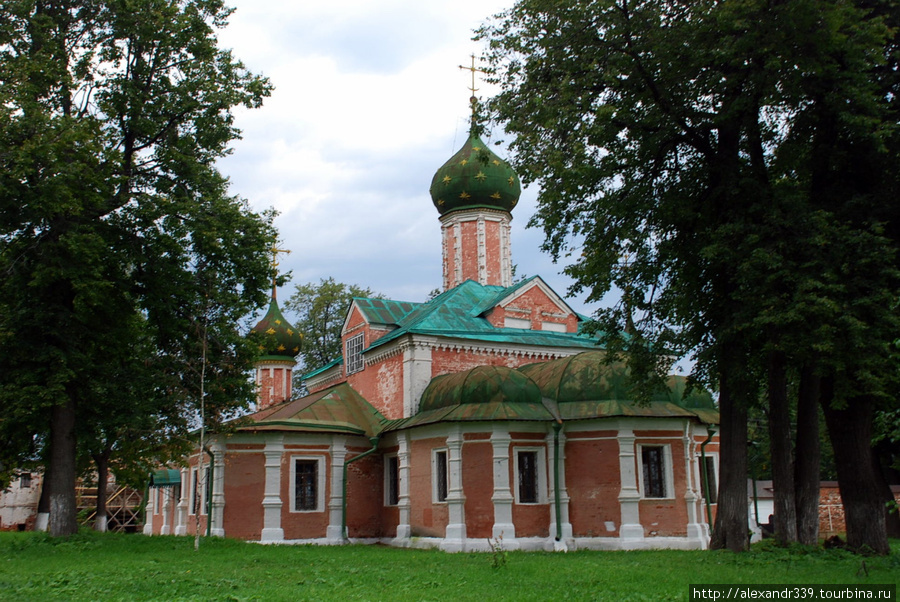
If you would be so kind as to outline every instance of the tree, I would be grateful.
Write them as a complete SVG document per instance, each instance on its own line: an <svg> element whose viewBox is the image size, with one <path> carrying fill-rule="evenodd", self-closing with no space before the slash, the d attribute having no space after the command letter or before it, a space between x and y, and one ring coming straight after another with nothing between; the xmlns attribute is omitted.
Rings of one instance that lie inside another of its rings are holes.
<svg viewBox="0 0 900 602"><path fill-rule="evenodd" d="M489 104L514 140L510 145L524 182L541 184L538 212L533 221L545 230L547 251L576 258L566 271L597 301L614 285L628 293L626 303L597 314L609 348L627 350L636 374L651 374L662 366L653 350L663 348L696 359L695 377L719 390L722 447L719 507L711 545L738 550L746 548L747 411L766 381L778 481L793 479L785 430L787 372L837 379L834 400L862 422L843 442L849 462L866 462L855 442L864 430L867 408L852 386L878 397L886 392L890 344L899 326L889 298L897 298L896 244L884 232L893 217L886 189L872 190L871 182L896 182L897 147L885 144L896 129L896 70L884 69L884 57L897 54L883 15L897 12L895 2L855 3L800 0L692 2L606 0L592 3L522 0L481 30L501 93ZM886 538L857 521L874 513L868 499L847 526L851 545L886 551ZM868 177L840 175L858 150L866 149ZM796 464L806 485L818 477L805 460ZM804 417L817 389L827 390L806 379ZM632 310L638 314L630 338L622 337ZM803 420L804 441L816 431L813 421ZM867 492L866 476L855 484L858 492Z"/></svg>
<svg viewBox="0 0 900 602"><path fill-rule="evenodd" d="M238 319L263 304L271 275L266 250L275 240L270 214L256 215L245 202L227 195L227 182L213 164L237 135L230 110L235 106L259 107L270 86L216 46L215 29L224 26L229 12L219 0L60 1L12 0L0 6L0 294L0 395L6 415L0 427L4 439L17 445L8 453L12 462L37 445L47 465L52 534L65 535L76 530L74 492L78 436L98 441L131 418L124 396L104 394L131 374L137 364L153 369L157 390L141 392L148 398L174 403L180 428L189 423L197 398L197 378L191 367L198 357L197 325L206 320L218 326L224 352L235 360L225 370L235 380L245 368L235 337ZM221 411L243 400L238 396L222 402ZM149 345L127 345L137 337L146 337Z"/></svg>
<svg viewBox="0 0 900 602"><path fill-rule="evenodd" d="M369 289L337 282L332 277L321 279L318 284L308 283L297 285L293 294L284 306L297 315L295 327L303 334L304 342L299 358L301 368L307 371L316 369L325 365L342 355L341 340L341 330L353 298L384 298Z"/></svg>

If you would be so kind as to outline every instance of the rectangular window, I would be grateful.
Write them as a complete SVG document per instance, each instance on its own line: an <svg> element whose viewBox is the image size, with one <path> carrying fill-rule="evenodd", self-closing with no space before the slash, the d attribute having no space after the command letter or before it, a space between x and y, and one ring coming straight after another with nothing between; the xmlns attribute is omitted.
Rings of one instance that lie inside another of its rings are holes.
<svg viewBox="0 0 900 602"><path fill-rule="evenodd" d="M643 482L643 496L647 498L666 498L666 491L663 446L645 446L641 448L641 454Z"/></svg>
<svg viewBox="0 0 900 602"><path fill-rule="evenodd" d="M539 499L538 494L539 490L538 485L538 451L518 451L517 456L518 488L518 503L538 503Z"/></svg>
<svg viewBox="0 0 900 602"><path fill-rule="evenodd" d="M364 346L364 332L347 339L346 344L345 354L346 362L346 371L348 375L363 370L364 364L362 353Z"/></svg>
<svg viewBox="0 0 900 602"><path fill-rule="evenodd" d="M435 451L433 455L433 469L434 481L433 486L434 500L438 502L442 502L446 501L448 494L448 457L446 449L439 451Z"/></svg>
<svg viewBox="0 0 900 602"><path fill-rule="evenodd" d="M399 459L397 455L387 456L385 460L385 504L389 506L395 506L399 504Z"/></svg>
<svg viewBox="0 0 900 602"><path fill-rule="evenodd" d="M715 457L707 455L704 462L704 458L701 458L701 493L705 501L708 483L709 488L709 502L713 504L717 503L717 482L715 466Z"/></svg>
<svg viewBox="0 0 900 602"><path fill-rule="evenodd" d="M295 462L295 510L300 511L313 511L317 509L318 503L318 460L298 459Z"/></svg>
<svg viewBox="0 0 900 602"><path fill-rule="evenodd" d="M21 473L20 476L20 488L25 489L32 487L32 475L29 473Z"/></svg>
<svg viewBox="0 0 900 602"><path fill-rule="evenodd" d="M530 319L526 319L509 317L505 317L504 322L504 327L508 328L527 329L531 329L531 323Z"/></svg>

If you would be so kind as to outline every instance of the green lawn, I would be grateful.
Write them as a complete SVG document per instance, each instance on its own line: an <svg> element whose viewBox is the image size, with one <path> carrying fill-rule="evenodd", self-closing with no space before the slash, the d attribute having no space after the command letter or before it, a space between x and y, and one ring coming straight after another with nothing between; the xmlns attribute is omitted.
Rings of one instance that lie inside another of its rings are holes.
<svg viewBox="0 0 900 602"><path fill-rule="evenodd" d="M890 556L864 558L839 550L780 550L767 545L739 555L728 552L637 551L631 552L507 553L505 566L494 568L491 553L451 554L376 546L317 547L313 546L265 546L224 539L203 539L199 553L193 550L193 538L184 537L82 533L67 540L57 541L39 533L0 533L0 600L482 600L687 600L688 584L723 583L836 584L897 584L900 577L900 544Z"/></svg>

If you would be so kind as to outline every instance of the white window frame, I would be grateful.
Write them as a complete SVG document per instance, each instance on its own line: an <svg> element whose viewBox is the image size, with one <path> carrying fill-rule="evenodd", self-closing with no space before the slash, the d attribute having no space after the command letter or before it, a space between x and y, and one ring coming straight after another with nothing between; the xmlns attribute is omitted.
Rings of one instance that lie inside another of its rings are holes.
<svg viewBox="0 0 900 602"><path fill-rule="evenodd" d="M637 444L637 454L639 487L642 499L655 500L674 500L675 498L671 444L659 443ZM647 496L644 481L644 475L643 452L644 448L661 448L662 452L661 460L662 462L663 482L665 490L662 497Z"/></svg>
<svg viewBox="0 0 900 602"><path fill-rule="evenodd" d="M449 452L448 448L435 448L432 452L432 501L436 504L446 504L449 496L449 491L450 477ZM444 464L445 492L448 496L443 499L439 499L439 473L438 468L439 462L438 458L440 454L444 454Z"/></svg>
<svg viewBox="0 0 900 602"><path fill-rule="evenodd" d="M711 476L713 480L711 490L717 495L719 480L719 458L717 452L706 452L705 456L707 460L712 460L713 469ZM702 501L706 501L703 495L704 486L703 477L703 456L697 454L697 471L698 487L695 489L700 493ZM718 500L710 500L710 504L717 504Z"/></svg>
<svg viewBox="0 0 900 602"><path fill-rule="evenodd" d="M351 374L362 371L365 367L365 362L362 353L365 346L365 333L361 332L348 338L345 344L345 358L346 374Z"/></svg>
<svg viewBox="0 0 900 602"><path fill-rule="evenodd" d="M529 331L532 327L531 319L526 319L513 317L504 317L504 328L529 329Z"/></svg>
<svg viewBox="0 0 900 602"><path fill-rule="evenodd" d="M292 455L290 458L289 468L290 472L290 486L289 493L291 513L319 513L325 511L325 485L326 481L325 466L325 460L324 456L318 455ZM297 509L296 500L296 460L307 461L313 461L317 462L316 469L316 509Z"/></svg>
<svg viewBox="0 0 900 602"><path fill-rule="evenodd" d="M567 332L567 327L566 323L555 322L547 321L542 321L541 326L542 331L563 333Z"/></svg>
<svg viewBox="0 0 900 602"><path fill-rule="evenodd" d="M384 455L384 505L388 507L395 507L399 505L400 489L400 476L399 457L397 453ZM397 501L393 502L390 498L391 468L392 459L396 461L396 483Z"/></svg>
<svg viewBox="0 0 900 602"><path fill-rule="evenodd" d="M539 446L514 446L513 451L514 486L513 484L515 504L534 505L547 504L549 499L546 452L546 448ZM520 500L519 477L519 455L523 452L536 452L537 501L533 502L524 502Z"/></svg>

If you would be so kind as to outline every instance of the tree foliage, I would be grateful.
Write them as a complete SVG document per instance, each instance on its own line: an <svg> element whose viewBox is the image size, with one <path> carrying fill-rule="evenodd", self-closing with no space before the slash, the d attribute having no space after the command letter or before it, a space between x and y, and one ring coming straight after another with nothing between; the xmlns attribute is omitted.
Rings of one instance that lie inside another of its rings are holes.
<svg viewBox="0 0 900 602"><path fill-rule="evenodd" d="M270 214L254 214L243 200L228 196L227 181L214 167L238 133L233 124L232 106L258 107L270 91L267 81L248 72L231 54L216 47L215 29L224 26L229 12L219 0L60 0L11 0L0 5L0 274L0 397L5 412L0 427L3 468L13 467L27 454L42 456L50 471L51 531L63 535L74 530L74 481L79 438L84 453L110 446L129 447L144 436L153 441L160 432L184 438L198 400L201 330L214 342L207 385L214 416L245 400L251 389L243 372L251 352L238 333L239 319L263 304L271 273L265 252L275 239Z"/></svg>
<svg viewBox="0 0 900 602"><path fill-rule="evenodd" d="M284 306L296 316L295 327L303 334L304 342L299 358L300 370L305 371L315 370L327 364L342 355L341 340L341 330L353 298L384 298L369 289L337 282L331 277L320 279L319 284L311 283L299 284Z"/></svg>
<svg viewBox="0 0 900 602"><path fill-rule="evenodd" d="M514 139L511 148L524 182L540 184L538 212L533 221L546 231L545 248L555 257L572 256L567 271L595 302L614 285L625 292L621 305L598 313L598 323L612 349L627 349L638 374L652 375L661 362L654 350L664 348L696 359L695 377L719 389L722 418L721 492L714 544L741 550L746 544L746 416L759 391L783 388L787 369L829 379L827 405L850 406L855 414L886 396L896 375L892 344L900 327L895 309L900 280L896 266L896 205L898 152L896 2L887 0L849 2L812 0L658 1L607 0L596 2L522 0L480 31L501 92L489 105ZM872 534L856 541L882 551L887 542ZM631 339L622 337L631 310L637 314Z"/></svg>

